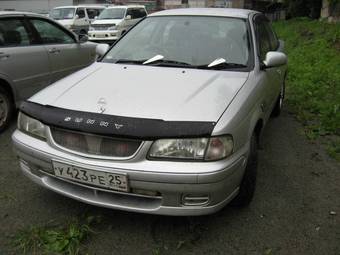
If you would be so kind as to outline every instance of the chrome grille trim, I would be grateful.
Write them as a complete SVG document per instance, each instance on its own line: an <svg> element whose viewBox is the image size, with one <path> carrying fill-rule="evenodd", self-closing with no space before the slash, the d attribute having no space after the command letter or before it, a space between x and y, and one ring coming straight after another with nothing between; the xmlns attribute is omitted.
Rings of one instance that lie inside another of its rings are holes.
<svg viewBox="0 0 340 255"><path fill-rule="evenodd" d="M91 25L95 30L96 32L96 30L99 31L104 31L108 30L109 27L112 27L116 25L114 24L91 24Z"/></svg>
<svg viewBox="0 0 340 255"><path fill-rule="evenodd" d="M88 158L104 159L119 160L126 160L134 158L138 153L142 147L144 143L144 141L121 138L115 138L111 137L92 134L63 129L57 128L47 127L48 140L51 145L59 149L78 155ZM92 153L78 151L70 148L65 147L57 142L54 138L53 135L53 129L58 129L64 131L62 132L75 133L88 137L97 137L106 139L111 140L123 141L127 141L139 143L134 152L131 154L127 156L112 156L97 154L90 154Z"/></svg>

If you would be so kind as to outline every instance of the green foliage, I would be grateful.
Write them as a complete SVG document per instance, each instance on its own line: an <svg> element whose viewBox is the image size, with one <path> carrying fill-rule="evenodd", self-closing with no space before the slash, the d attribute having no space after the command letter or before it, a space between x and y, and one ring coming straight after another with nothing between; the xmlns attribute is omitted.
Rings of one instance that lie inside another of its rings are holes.
<svg viewBox="0 0 340 255"><path fill-rule="evenodd" d="M79 254L80 248L81 243L87 238L92 231L90 227L98 218L94 217L88 217L81 220L73 220L67 224L63 226L51 226L39 227L33 226L28 229L22 230L15 236L14 245L24 254L61 254L74 255Z"/></svg>
<svg viewBox="0 0 340 255"><path fill-rule="evenodd" d="M340 0L328 0L328 1L331 5L335 5L339 3L340 3Z"/></svg>
<svg viewBox="0 0 340 255"><path fill-rule="evenodd" d="M333 136L338 137L340 134L340 24L330 24L326 22L318 21L312 21L306 18L301 18L287 21L282 21L274 23L274 27L279 37L285 41L285 46L288 57L287 94L286 100L297 115L299 120L305 125L307 136L312 139L322 136Z"/></svg>
<svg viewBox="0 0 340 255"><path fill-rule="evenodd" d="M339 138L334 140L328 144L327 149L328 154L337 160L340 161L340 140Z"/></svg>

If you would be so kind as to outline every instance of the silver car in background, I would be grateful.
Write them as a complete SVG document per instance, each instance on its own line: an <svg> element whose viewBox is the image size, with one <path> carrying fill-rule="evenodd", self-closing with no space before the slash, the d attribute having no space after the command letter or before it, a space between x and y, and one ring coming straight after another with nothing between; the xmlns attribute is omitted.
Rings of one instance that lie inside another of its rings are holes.
<svg viewBox="0 0 340 255"><path fill-rule="evenodd" d="M108 208L155 214L174 215L200 215L214 213L230 202L241 207L250 204L255 189L257 165L257 148L265 125L270 117L279 115L283 100L287 58L283 52L283 43L278 40L269 22L263 14L254 11L234 9L177 9L151 14L123 36L100 61L58 82L37 94L21 105L18 120L18 127L12 137L23 173L37 184L61 194L87 203Z"/></svg>
<svg viewBox="0 0 340 255"><path fill-rule="evenodd" d="M55 8L50 11L49 17L55 20L66 28L77 34L82 35L80 36L86 35L89 29L90 24L95 20L95 17L99 16L102 11L106 8L105 6L95 5L80 5L76 6L60 6Z"/></svg>
<svg viewBox="0 0 340 255"><path fill-rule="evenodd" d="M22 100L26 99L44 87L94 62L96 57L96 44L92 43L79 40L77 36L70 32L59 24L50 19L40 15L28 13L10 12L0 12L0 132L7 126L16 107Z"/></svg>
<svg viewBox="0 0 340 255"><path fill-rule="evenodd" d="M148 14L144 6L132 5L126 6L113 6L109 7L103 11L101 13L91 24L88 32L89 40L96 41L113 42L118 39L127 31Z"/></svg>

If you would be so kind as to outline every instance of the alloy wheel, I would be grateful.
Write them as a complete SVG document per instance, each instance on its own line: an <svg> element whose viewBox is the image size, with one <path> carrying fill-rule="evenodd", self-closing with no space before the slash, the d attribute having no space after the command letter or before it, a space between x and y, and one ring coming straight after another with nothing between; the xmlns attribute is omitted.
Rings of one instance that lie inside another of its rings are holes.
<svg viewBox="0 0 340 255"><path fill-rule="evenodd" d="M9 107L7 99L5 96L6 95L0 94L0 127L6 122L8 115Z"/></svg>

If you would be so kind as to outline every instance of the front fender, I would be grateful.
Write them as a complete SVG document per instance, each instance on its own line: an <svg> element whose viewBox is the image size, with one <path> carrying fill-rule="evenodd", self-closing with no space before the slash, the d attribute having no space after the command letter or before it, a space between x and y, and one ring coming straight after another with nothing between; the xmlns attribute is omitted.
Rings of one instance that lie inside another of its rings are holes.
<svg viewBox="0 0 340 255"><path fill-rule="evenodd" d="M8 76L2 73L0 73L0 80L7 84L6 88L7 87L9 87L13 96L14 101L17 107L19 106L20 98L18 97L18 93L16 88L11 78ZM0 86L2 86L4 85L1 85L1 81L0 84Z"/></svg>
<svg viewBox="0 0 340 255"><path fill-rule="evenodd" d="M249 142L252 135L259 120L261 120L264 127L265 119L265 115L261 103L263 100L264 93L263 92L263 85L259 79L254 79L250 77L246 83L239 92L236 97L223 114L220 118L213 131L213 135L231 134L234 139L234 150L236 151L242 148Z"/></svg>

